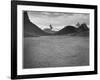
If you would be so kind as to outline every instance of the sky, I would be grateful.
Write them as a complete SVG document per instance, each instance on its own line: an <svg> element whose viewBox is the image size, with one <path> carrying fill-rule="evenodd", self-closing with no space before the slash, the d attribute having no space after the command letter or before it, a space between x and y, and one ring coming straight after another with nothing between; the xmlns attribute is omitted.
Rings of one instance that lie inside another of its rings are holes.
<svg viewBox="0 0 100 80"><path fill-rule="evenodd" d="M40 28L42 29L47 28L49 28L50 23L51 24L53 28L53 30L58 31L65 27L66 26L70 25L75 26L79 21L80 25L82 23L87 23L85 24L89 25L89 14L81 13L75 13L61 12L51 12L37 11L28 11L28 15L31 22L35 24Z"/></svg>

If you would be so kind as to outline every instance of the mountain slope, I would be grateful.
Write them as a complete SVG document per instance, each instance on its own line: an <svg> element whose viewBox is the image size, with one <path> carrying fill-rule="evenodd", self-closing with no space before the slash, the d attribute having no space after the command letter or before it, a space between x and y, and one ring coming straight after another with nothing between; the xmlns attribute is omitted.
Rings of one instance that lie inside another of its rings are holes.
<svg viewBox="0 0 100 80"><path fill-rule="evenodd" d="M77 30L77 32L80 32L89 31L89 29L85 23L81 24Z"/></svg>
<svg viewBox="0 0 100 80"><path fill-rule="evenodd" d="M60 31L54 34L58 35L62 35L64 34L75 33L77 31L77 30L78 29L73 26L66 26L66 27L60 30Z"/></svg>
<svg viewBox="0 0 100 80"><path fill-rule="evenodd" d="M28 17L28 15L26 11L24 13L24 37L28 37L33 36L34 37L35 36L48 35L49 35L49 34L43 31L36 25L31 22L30 21Z"/></svg>

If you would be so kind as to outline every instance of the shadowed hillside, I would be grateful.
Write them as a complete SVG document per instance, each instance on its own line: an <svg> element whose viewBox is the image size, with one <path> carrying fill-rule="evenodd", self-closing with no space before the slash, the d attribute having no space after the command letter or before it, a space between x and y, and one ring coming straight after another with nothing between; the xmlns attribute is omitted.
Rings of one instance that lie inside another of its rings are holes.
<svg viewBox="0 0 100 80"><path fill-rule="evenodd" d="M82 24L81 24L77 30L79 32L89 31L89 29L85 23L84 23Z"/></svg>
<svg viewBox="0 0 100 80"><path fill-rule="evenodd" d="M75 26L67 26L54 34L58 35L64 35L77 36L89 36L89 29L85 23L81 24L77 29Z"/></svg>
<svg viewBox="0 0 100 80"><path fill-rule="evenodd" d="M54 34L58 35L62 35L64 34L75 33L77 31L77 30L78 29L73 26L66 26L66 27L60 30L60 31Z"/></svg>
<svg viewBox="0 0 100 80"><path fill-rule="evenodd" d="M85 23L81 24L77 29L77 33L74 34L77 36L89 36L89 29Z"/></svg>
<svg viewBox="0 0 100 80"><path fill-rule="evenodd" d="M37 26L35 24L31 23L28 17L28 15L26 11L24 13L24 37L33 37L45 35L49 35L50 34L43 31Z"/></svg>

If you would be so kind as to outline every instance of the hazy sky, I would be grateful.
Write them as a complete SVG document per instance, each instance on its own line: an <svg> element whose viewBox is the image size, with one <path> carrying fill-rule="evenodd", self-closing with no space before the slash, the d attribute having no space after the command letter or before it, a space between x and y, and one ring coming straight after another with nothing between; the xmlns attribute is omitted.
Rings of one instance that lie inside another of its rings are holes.
<svg viewBox="0 0 100 80"><path fill-rule="evenodd" d="M74 26L78 23L76 22L83 23L85 22L88 26L89 24L89 14L85 14L79 13L81 14L77 13L69 13L65 12L67 13L59 12L47 12L33 11L28 11L28 15L31 22L32 22L42 29L47 28L49 28L50 23L53 27L54 28L52 29L57 31L65 27L65 26L72 25Z"/></svg>

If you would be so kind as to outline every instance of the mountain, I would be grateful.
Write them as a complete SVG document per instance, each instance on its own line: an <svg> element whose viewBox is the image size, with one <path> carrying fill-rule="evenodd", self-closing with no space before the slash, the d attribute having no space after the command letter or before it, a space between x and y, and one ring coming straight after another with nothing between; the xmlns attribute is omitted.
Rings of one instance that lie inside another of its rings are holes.
<svg viewBox="0 0 100 80"><path fill-rule="evenodd" d="M64 35L77 36L89 36L89 29L85 23L82 24L77 28L73 26L67 26L59 31L54 34L56 35Z"/></svg>
<svg viewBox="0 0 100 80"><path fill-rule="evenodd" d="M67 26L54 34L58 35L62 35L71 33L75 33L77 30L78 29L73 26Z"/></svg>
<svg viewBox="0 0 100 80"><path fill-rule="evenodd" d="M81 24L77 30L77 32L80 32L89 31L89 29L85 23Z"/></svg>
<svg viewBox="0 0 100 80"><path fill-rule="evenodd" d="M26 11L24 11L24 19L23 17L24 21L24 37L32 37L33 35L33 37L45 35L49 35L49 33L47 33L42 30L36 25L34 23L30 22L28 15Z"/></svg>
<svg viewBox="0 0 100 80"><path fill-rule="evenodd" d="M71 35L75 36L85 36L83 37L89 36L89 29L85 23L81 24L77 29L77 32Z"/></svg>

